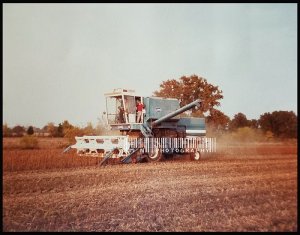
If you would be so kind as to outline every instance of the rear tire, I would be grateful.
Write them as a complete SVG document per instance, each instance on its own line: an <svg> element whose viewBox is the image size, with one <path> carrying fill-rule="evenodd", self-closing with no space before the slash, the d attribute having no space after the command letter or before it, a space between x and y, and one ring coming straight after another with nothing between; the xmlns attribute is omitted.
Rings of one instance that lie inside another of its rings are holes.
<svg viewBox="0 0 300 235"><path fill-rule="evenodd" d="M200 151L195 151L195 152L190 154L190 156L191 160L196 161L198 161L202 158L201 155Z"/></svg>

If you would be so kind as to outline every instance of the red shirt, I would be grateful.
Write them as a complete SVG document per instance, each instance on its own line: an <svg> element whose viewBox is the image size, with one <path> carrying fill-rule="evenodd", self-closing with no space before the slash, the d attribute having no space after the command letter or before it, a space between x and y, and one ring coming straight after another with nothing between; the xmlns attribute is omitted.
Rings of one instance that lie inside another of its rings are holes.
<svg viewBox="0 0 300 235"><path fill-rule="evenodd" d="M142 111L144 106L141 102L140 104L138 104L136 105L137 111Z"/></svg>

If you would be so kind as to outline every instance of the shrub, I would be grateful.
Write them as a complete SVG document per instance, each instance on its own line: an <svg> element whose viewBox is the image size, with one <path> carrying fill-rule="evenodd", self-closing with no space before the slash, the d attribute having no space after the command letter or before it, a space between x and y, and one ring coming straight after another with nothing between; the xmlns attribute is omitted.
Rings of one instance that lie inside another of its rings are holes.
<svg viewBox="0 0 300 235"><path fill-rule="evenodd" d="M75 136L82 136L84 135L84 131L78 127L73 127L69 128L65 130L63 131L65 131L65 135L64 137L68 138L69 142L72 143L75 141Z"/></svg>
<svg viewBox="0 0 300 235"><path fill-rule="evenodd" d="M29 135L33 135L34 133L34 131L33 126L29 126L27 130L27 134Z"/></svg>
<svg viewBox="0 0 300 235"><path fill-rule="evenodd" d="M37 137L33 136L25 136L20 139L20 147L23 149L35 149L39 148L38 140Z"/></svg>

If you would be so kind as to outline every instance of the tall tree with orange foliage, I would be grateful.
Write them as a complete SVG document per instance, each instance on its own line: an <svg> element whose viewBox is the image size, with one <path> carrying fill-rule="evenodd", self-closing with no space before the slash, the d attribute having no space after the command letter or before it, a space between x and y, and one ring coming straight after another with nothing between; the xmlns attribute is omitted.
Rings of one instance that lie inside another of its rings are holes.
<svg viewBox="0 0 300 235"><path fill-rule="evenodd" d="M219 100L223 98L222 91L223 90L219 90L218 86L215 86L207 82L205 78L195 75L188 76L190 77L183 76L177 80L175 79L164 81L160 85L160 90L154 92L155 97L156 96L168 98L175 98L179 99L181 107L197 99L201 99L202 102L200 108L196 107L192 109L192 116L196 116L203 117L205 112L210 111L208 112L212 113L216 106L220 106L220 102Z"/></svg>

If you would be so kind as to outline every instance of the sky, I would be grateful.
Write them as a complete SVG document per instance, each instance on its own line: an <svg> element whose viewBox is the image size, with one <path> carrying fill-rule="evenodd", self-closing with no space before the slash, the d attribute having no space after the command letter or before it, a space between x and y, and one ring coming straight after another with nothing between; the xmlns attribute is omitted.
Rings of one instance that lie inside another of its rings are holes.
<svg viewBox="0 0 300 235"><path fill-rule="evenodd" d="M74 125L83 127L89 122L96 125L105 110L104 93L110 92L115 88L123 88L132 89L142 96L152 96L162 82L171 79L178 79L183 76L197 75L203 77L211 84L222 90L224 98L220 100L221 106L216 107L232 119L236 113L242 112L249 119L258 119L263 113L277 111L294 111L297 115L297 3L273 3L263 4L259 3L165 4L83 4L53 4L8 4L3 4L3 122L11 127L18 125L42 127L51 121L57 125L65 120Z"/></svg>

